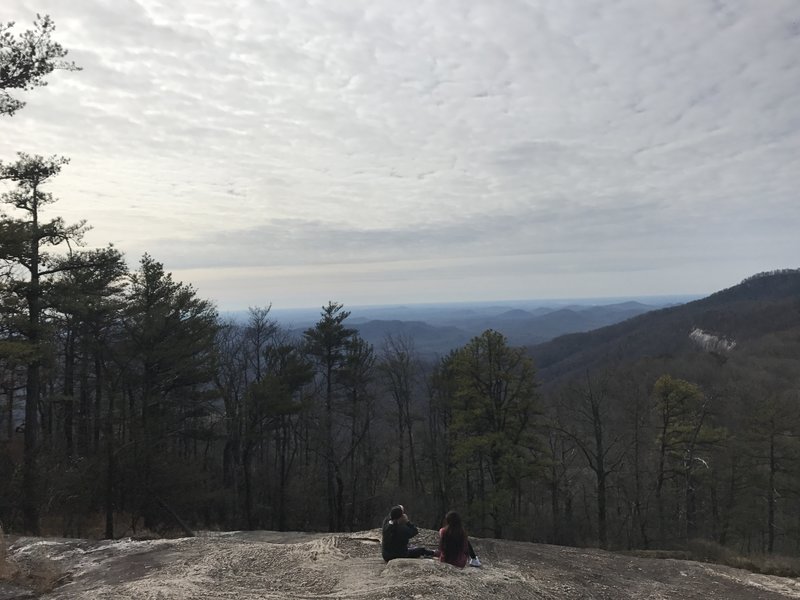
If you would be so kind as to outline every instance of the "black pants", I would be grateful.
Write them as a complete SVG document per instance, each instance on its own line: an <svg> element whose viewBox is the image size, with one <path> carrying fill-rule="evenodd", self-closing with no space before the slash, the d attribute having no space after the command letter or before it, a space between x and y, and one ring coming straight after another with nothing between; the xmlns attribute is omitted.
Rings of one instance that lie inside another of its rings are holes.
<svg viewBox="0 0 800 600"><path fill-rule="evenodd" d="M468 552L471 559L477 558L475 553L472 545L470 541L468 539Z"/></svg>
<svg viewBox="0 0 800 600"><path fill-rule="evenodd" d="M407 551L407 558L418 558L424 556L434 556L434 552L424 547L410 547Z"/></svg>
<svg viewBox="0 0 800 600"><path fill-rule="evenodd" d="M424 547L411 547L407 549L405 556L394 556L388 557L384 555L383 557L384 561L388 562L393 559L398 558L419 558L425 556L434 556L434 552Z"/></svg>

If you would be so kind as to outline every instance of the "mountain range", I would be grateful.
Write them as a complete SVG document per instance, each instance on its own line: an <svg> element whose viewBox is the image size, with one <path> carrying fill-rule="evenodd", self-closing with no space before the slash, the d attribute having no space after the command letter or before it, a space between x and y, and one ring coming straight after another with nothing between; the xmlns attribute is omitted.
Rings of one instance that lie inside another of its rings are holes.
<svg viewBox="0 0 800 600"><path fill-rule="evenodd" d="M416 351L423 359L434 360L465 344L489 328L504 333L512 346L533 346L565 334L588 331L619 322L662 307L682 302L686 297L581 301L577 300L557 301L546 304L542 301L364 307L345 308L352 311L345 324L358 330L360 336L380 351L388 336L412 341ZM269 314L296 337L319 319L319 310L275 310ZM248 314L239 312L231 316L242 323Z"/></svg>
<svg viewBox="0 0 800 600"><path fill-rule="evenodd" d="M499 312L491 306L481 310L458 311L446 316L429 316L429 320L372 319L356 318L350 322L365 340L380 348L388 334L394 337L401 336L413 340L416 349L425 359L444 355L451 350L465 344L473 337L488 329L502 332L513 346L532 346L565 334L592 330L654 310L656 306L634 301L627 302L604 305L581 305L573 304L561 307L538 307L528 310L517 308L504 309Z"/></svg>
<svg viewBox="0 0 800 600"><path fill-rule="evenodd" d="M702 298L682 296L608 300L515 301L488 303L353 307L346 323L380 351L388 335L411 340L422 359L434 360L461 346L487 329L499 331L507 337L510 345L527 347L535 360L540 379L545 382L559 380L584 370L643 357L676 356L695 350L702 344L723 348L800 326L800 270L786 269L754 275L731 287ZM271 316L297 337L319 319L319 309L272 310ZM246 311L228 315L241 322L247 319Z"/></svg>

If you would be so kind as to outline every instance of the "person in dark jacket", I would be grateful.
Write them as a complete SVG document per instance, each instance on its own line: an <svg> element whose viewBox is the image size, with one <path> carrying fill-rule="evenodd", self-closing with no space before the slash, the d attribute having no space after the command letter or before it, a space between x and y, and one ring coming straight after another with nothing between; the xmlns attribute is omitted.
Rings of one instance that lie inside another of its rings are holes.
<svg viewBox="0 0 800 600"><path fill-rule="evenodd" d="M392 508L388 519L385 519L382 531L382 556L385 562L398 558L417 558L425 556L434 556L434 552L424 547L408 547L410 539L418 534L418 529L409 519L405 513L403 507L398 505Z"/></svg>

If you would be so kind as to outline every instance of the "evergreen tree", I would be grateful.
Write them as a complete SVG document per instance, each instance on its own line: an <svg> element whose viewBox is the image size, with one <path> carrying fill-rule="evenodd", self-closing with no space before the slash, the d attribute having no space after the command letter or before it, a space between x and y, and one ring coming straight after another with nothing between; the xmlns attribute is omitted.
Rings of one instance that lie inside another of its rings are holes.
<svg viewBox="0 0 800 600"><path fill-rule="evenodd" d="M50 17L37 15L33 29L24 31L16 37L12 33L13 22L0 23L0 115L12 115L24 106L24 102L11 96L8 90L27 90L46 85L45 77L55 69L80 70L74 63L62 60L69 52L51 38L55 26Z"/></svg>
<svg viewBox="0 0 800 600"><path fill-rule="evenodd" d="M68 270L82 268L79 263L61 259L51 251L64 248L71 252L72 245L80 243L86 229L84 221L69 226L59 217L44 222L41 215L42 208L56 201L51 194L43 190L43 186L61 170L67 159L19 153L18 160L12 163L0 163L0 179L12 182L16 187L0 196L0 202L12 208L12 213L0 214L0 258L6 269L6 290L14 294L20 302L25 320L20 329L21 337L27 351L25 399L25 453L23 473L23 509L25 530L35 534L39 531L39 481L37 459L39 444L39 420L38 415L41 391L41 370L44 353L45 295L55 275Z"/></svg>
<svg viewBox="0 0 800 600"><path fill-rule="evenodd" d="M696 531L696 504L695 473L699 466L708 469L708 463L700 454L701 450L714 444L722 438L722 431L713 427L710 422L710 398L704 394L697 385L684 380L665 375L658 379L654 387L654 393L658 418L658 442L656 493L659 517L659 532L662 545L666 544L665 484L678 478L683 489L684 529L686 539L693 537Z"/></svg>
<svg viewBox="0 0 800 600"><path fill-rule="evenodd" d="M452 427L455 434L453 442L455 456L466 467L468 497L474 495L470 489L477 485L478 509L484 524L486 511L491 518L493 535L502 537L505 526L514 515L514 507L519 508L519 494L522 482L534 473L536 438L534 427L538 413L534 364L522 348L509 348L505 336L495 331L488 330L448 357L454 386L452 401Z"/></svg>
<svg viewBox="0 0 800 600"><path fill-rule="evenodd" d="M206 436L217 395L213 388L214 342L218 327L216 308L209 301L199 298L193 287L173 280L162 264L145 254L137 271L131 274L123 319L124 345L117 358L124 372L123 383L129 397L129 435L134 443L127 478L132 485L137 507L148 520L155 516L154 508L164 509L165 501L161 495L174 490L173 476L163 471L163 461L155 461L156 456L172 456L177 460L188 453L189 446L199 436Z"/></svg>
<svg viewBox="0 0 800 600"><path fill-rule="evenodd" d="M322 310L321 317L314 327L307 329L304 333L306 353L316 366L318 375L321 379L324 407L322 419L323 451L325 466L326 495L329 531L340 530L343 524L343 507L336 500L342 496L336 494L337 483L336 479L339 459L335 442L335 405L337 396L341 394L341 376L347 365L347 351L349 342L357 332L353 329L345 327L344 322L351 313L342 309L344 305L330 301Z"/></svg>

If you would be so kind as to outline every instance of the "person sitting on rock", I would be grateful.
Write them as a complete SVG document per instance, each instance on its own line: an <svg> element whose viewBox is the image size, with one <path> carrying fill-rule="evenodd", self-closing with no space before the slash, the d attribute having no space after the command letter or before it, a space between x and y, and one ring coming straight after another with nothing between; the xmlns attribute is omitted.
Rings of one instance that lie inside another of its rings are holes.
<svg viewBox="0 0 800 600"><path fill-rule="evenodd" d="M434 552L424 547L408 547L409 540L418 534L418 529L409 519L405 513L403 507L398 505L392 508L389 517L385 522L382 532L382 556L385 562L399 558L409 558L430 557L434 556Z"/></svg>
<svg viewBox="0 0 800 600"><path fill-rule="evenodd" d="M438 553L440 562L444 562L463 569L469 561L470 566L481 567L481 562L477 557L462 523L460 515L454 511L449 511L445 518L445 526L439 530L440 540Z"/></svg>

